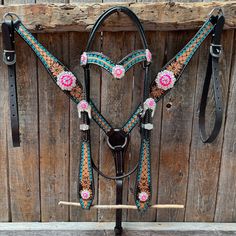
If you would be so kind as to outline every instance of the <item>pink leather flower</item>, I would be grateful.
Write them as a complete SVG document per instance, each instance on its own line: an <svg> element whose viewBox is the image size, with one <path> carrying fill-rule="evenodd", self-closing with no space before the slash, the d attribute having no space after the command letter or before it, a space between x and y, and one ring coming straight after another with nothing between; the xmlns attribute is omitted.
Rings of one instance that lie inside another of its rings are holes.
<svg viewBox="0 0 236 236"><path fill-rule="evenodd" d="M81 55L80 62L81 65L86 65L87 64L87 60L88 58L86 52L82 52L84 53Z"/></svg>
<svg viewBox="0 0 236 236"><path fill-rule="evenodd" d="M91 107L87 101L85 100L81 100L78 104L77 106L79 118L81 118L81 113L83 112L87 112L88 114L88 116L91 120Z"/></svg>
<svg viewBox="0 0 236 236"><path fill-rule="evenodd" d="M121 79L125 74L125 70L123 66L121 65L117 65L115 66L114 66L112 70L112 75L113 73L114 78Z"/></svg>
<svg viewBox="0 0 236 236"><path fill-rule="evenodd" d="M89 105L87 101L85 100L81 100L78 105L78 109L82 111L86 111L88 109Z"/></svg>
<svg viewBox="0 0 236 236"><path fill-rule="evenodd" d="M151 62L152 58L152 55L149 49L145 49L147 50L144 52L146 52L146 56L147 62Z"/></svg>
<svg viewBox="0 0 236 236"><path fill-rule="evenodd" d="M67 90L69 91L76 86L76 77L70 72L64 71L60 73L57 77L57 83L59 87L63 90Z"/></svg>
<svg viewBox="0 0 236 236"><path fill-rule="evenodd" d="M141 202L144 202L148 200L148 194L146 192L143 192L139 193L138 197Z"/></svg>
<svg viewBox="0 0 236 236"><path fill-rule="evenodd" d="M156 107L156 103L154 99L152 98L147 98L144 103L143 105L143 109L142 116L143 117L148 109L151 109L152 111L151 115L153 118Z"/></svg>
<svg viewBox="0 0 236 236"><path fill-rule="evenodd" d="M148 98L147 100L146 98L145 104L148 108L154 110L156 106L155 100L152 98Z"/></svg>
<svg viewBox="0 0 236 236"><path fill-rule="evenodd" d="M155 81L158 87L159 88L165 90L169 89L173 87L176 81L176 79L173 73L173 72L166 70L163 71L158 73L158 74Z"/></svg>
<svg viewBox="0 0 236 236"><path fill-rule="evenodd" d="M87 200L90 198L90 194L89 190L85 189L86 190L83 190L80 192L82 199Z"/></svg>

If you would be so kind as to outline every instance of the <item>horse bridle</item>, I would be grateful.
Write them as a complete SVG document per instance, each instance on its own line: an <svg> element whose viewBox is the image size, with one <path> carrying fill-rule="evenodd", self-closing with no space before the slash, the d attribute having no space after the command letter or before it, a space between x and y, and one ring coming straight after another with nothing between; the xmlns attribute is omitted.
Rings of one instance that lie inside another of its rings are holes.
<svg viewBox="0 0 236 236"><path fill-rule="evenodd" d="M81 64L84 69L84 89L74 74L34 38L34 36L27 30L18 17L13 13L6 13L2 27L4 47L3 61L7 64L8 68L11 120L13 146L20 146L20 141L16 79L16 61L14 35L14 30L26 42L38 57L54 81L74 102L78 104L78 111L81 122L80 126L81 134L81 151L78 188L79 192L79 198L81 205L84 209L89 209L92 203L94 196L94 184L92 167L100 174L105 177L116 181L119 195L116 204L122 204L122 193L123 179L131 174L137 169L135 197L135 202L139 210L144 211L150 205L151 197L151 176L150 169L151 163L150 138L150 134L153 127L152 118L155 110L156 104L161 98L167 94L178 81L192 57L206 37L211 33L212 35L212 42L210 48L207 71L202 93L199 116L199 124L201 136L203 142L210 142L214 141L218 134L222 123L222 97L220 89L219 74L219 58L221 51L220 38L224 23L224 18L222 10L217 9L217 15L211 14L196 34L183 49L164 66L152 82L149 77L149 67L151 63L151 54L148 48L143 28L137 16L129 9L125 7L113 7L105 12L99 17L92 30L89 37L85 52L81 55ZM103 117L90 98L90 75L89 64L95 64L101 66L119 80L124 76L126 71L139 62L143 62L144 76L144 85L143 100L137 107L126 123L119 129L113 128L109 122ZM133 21L137 28L143 44L143 49L137 50L123 58L117 65L111 59L100 53L90 51L95 35L102 23L111 15L118 12L123 12ZM107 143L113 153L116 167L116 176L108 176L99 170L92 160L91 156L90 133L90 121L91 117L97 123L107 136ZM129 134L138 123L140 123L141 142L140 151L140 157L138 163L133 170L125 174L123 173L124 155L129 142ZM213 83L215 106L215 123L211 134L207 137L205 129L205 114L207 103L207 98L211 79ZM7 20L8 16L12 19Z"/></svg>
<svg viewBox="0 0 236 236"><path fill-rule="evenodd" d="M84 73L85 97L85 101L90 101L90 88L89 58L95 58L90 63L99 65L99 63L104 63L109 69L109 62L114 68L118 66L122 67L122 63L118 63L115 67L114 64L108 61L102 54L92 53L90 52L93 41L96 33L99 29L103 22L114 13L121 12L125 13L134 23L138 31L141 38L142 43L144 50L138 50L138 56L134 55L134 58L132 58L132 62L142 60L143 62L143 68L145 72L144 81L143 103L148 98L149 94L149 85L150 81L149 76L149 68L151 61L147 60L143 61L143 56L144 52L148 52L147 42L145 36L144 30L141 23L135 14L129 9L125 7L113 7L101 15L94 25L89 36L89 39L86 47L86 51L82 55L87 58L87 63L83 63ZM123 162L125 151L128 145L129 139L129 133L123 129L117 128L113 128L110 124L111 128L106 132L107 138L107 143L113 154L115 162L116 170L116 176L108 176L101 171L96 166L92 160L92 164L95 170L101 175L106 178L116 180L117 188L123 189L123 183L122 179L128 176L134 172L138 167L142 169L142 163L137 164L134 169L124 175L123 170ZM83 146L86 145L88 150L90 145L90 140L89 127L90 119L88 113L84 112L82 115L83 126L88 128L85 130L81 130L81 135L83 144L81 146L83 152ZM80 161L80 176L79 187L78 187L80 196L87 191L88 196L92 191L93 187L91 186L88 192L88 185L86 189L82 188L83 182L83 169L84 157L82 157L82 161ZM141 131L141 138L146 140L146 142L150 143L150 130L142 128ZM141 119L141 123L144 124L150 123L151 121L150 111L147 111ZM147 179L147 185L146 187L148 191L151 192L150 183ZM146 200L146 208L151 198L151 196L149 192L149 199ZM80 201L81 205L85 205L85 201L84 201L81 196ZM145 193L141 193L136 192L136 196L139 196L136 200L140 198L140 195ZM150 176L150 167L147 171L146 176ZM92 169L89 171L92 176ZM84 153L82 152L81 157ZM121 68L124 69L125 67ZM86 142L87 144L83 143Z"/></svg>

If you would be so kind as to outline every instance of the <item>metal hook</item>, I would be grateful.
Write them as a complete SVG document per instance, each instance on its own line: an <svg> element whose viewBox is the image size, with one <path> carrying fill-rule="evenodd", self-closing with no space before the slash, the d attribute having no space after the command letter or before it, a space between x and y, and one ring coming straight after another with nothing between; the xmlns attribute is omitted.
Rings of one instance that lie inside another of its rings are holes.
<svg viewBox="0 0 236 236"><path fill-rule="evenodd" d="M5 14L4 13L3 20L5 22L7 17L11 17L11 20L14 21L14 17L18 20L20 20L20 17L16 14L12 12L9 12Z"/></svg>
<svg viewBox="0 0 236 236"><path fill-rule="evenodd" d="M210 12L209 14L208 12L208 17L210 17L215 14L214 13L216 10L217 12L216 16L217 15L221 14L224 15L224 12L222 8L220 7L217 7L213 8Z"/></svg>

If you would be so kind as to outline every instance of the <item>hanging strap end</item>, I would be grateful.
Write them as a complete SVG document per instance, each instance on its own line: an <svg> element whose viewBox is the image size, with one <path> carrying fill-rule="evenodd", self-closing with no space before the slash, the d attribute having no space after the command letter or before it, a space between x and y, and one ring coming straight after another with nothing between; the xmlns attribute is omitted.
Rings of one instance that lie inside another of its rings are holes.
<svg viewBox="0 0 236 236"><path fill-rule="evenodd" d="M13 140L13 147L20 147L20 137L19 136L17 137L13 138L12 142Z"/></svg>

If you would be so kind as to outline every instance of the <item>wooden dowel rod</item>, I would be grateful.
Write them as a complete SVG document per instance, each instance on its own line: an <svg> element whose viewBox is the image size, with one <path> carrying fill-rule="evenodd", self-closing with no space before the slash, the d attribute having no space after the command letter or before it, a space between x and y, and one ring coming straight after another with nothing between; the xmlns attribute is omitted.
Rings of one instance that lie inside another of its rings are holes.
<svg viewBox="0 0 236 236"><path fill-rule="evenodd" d="M134 209L134 210L138 208L134 205L92 205L91 208L96 209ZM150 206L150 208L168 208L183 209L184 207L184 205L174 204L158 204ZM71 202L61 201L57 204L61 205L74 206L81 207L81 204L76 202Z"/></svg>

